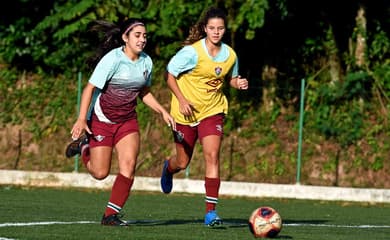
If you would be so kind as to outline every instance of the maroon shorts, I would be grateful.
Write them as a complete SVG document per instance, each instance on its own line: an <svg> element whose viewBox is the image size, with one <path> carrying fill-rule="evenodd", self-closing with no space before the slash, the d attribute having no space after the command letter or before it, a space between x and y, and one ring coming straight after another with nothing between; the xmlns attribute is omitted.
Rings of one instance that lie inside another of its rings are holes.
<svg viewBox="0 0 390 240"><path fill-rule="evenodd" d="M218 114L206 118L200 121L198 125L194 126L178 124L176 124L176 131L174 131L174 140L176 144L182 145L187 148L188 147L192 149L194 148L197 139L199 139L201 144L202 138L212 135L223 136L223 130L224 114Z"/></svg>
<svg viewBox="0 0 390 240"><path fill-rule="evenodd" d="M139 128L137 119L131 119L121 123L110 124L99 121L97 118L92 118L92 120L90 123L90 129L93 134L89 139L89 144L91 148L98 146L105 146L114 147L121 139L129 134L136 132L139 132Z"/></svg>

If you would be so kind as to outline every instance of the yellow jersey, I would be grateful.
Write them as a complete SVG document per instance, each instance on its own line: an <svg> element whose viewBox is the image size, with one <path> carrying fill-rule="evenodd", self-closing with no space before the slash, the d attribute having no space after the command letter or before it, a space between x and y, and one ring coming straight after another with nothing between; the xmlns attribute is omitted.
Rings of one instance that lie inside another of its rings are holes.
<svg viewBox="0 0 390 240"><path fill-rule="evenodd" d="M225 77L231 74L231 70L237 58L233 49L225 44L228 47L229 55L224 62L217 62L210 58L203 46L201 40L200 40L192 44L198 56L198 61L195 67L191 70L182 74L177 77L177 83L183 95L193 106L194 118L186 118L179 112L179 103L175 95L172 93L171 105L171 109L170 111L176 122L185 125L194 125L203 119L220 113L228 114L228 101L222 90L223 85L225 81Z"/></svg>

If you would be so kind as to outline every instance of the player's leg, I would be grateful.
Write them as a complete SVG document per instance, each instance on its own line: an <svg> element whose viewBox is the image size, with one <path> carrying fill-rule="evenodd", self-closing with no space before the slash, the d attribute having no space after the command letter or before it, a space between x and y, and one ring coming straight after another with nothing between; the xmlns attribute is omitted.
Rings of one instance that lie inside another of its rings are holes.
<svg viewBox="0 0 390 240"><path fill-rule="evenodd" d="M116 126L113 124L109 124L96 120L90 121L90 128L94 135L88 135L88 144L82 145L81 150L81 157L84 164L90 174L95 178L99 180L105 179L109 175L110 171L112 157L112 153L114 144L114 139L113 135L116 130Z"/></svg>
<svg viewBox="0 0 390 240"><path fill-rule="evenodd" d="M216 210L216 206L218 202L220 183L220 164L219 157L222 138L223 133L222 129L223 125L223 115L217 115L208 118L201 122L199 126L199 135L202 146L205 164L205 199L206 207L205 224L209 226L213 226L222 224L221 218L217 215Z"/></svg>
<svg viewBox="0 0 390 240"><path fill-rule="evenodd" d="M95 147L90 147L84 151L89 151L89 154L88 161L85 161L86 157L83 156L83 160L87 169L91 176L98 180L102 180L106 178L109 174L111 165L112 153L113 148L108 146L93 146Z"/></svg>
<svg viewBox="0 0 390 240"><path fill-rule="evenodd" d="M217 215L216 210L216 206L218 202L220 184L219 167L219 150L221 143L221 136L211 135L202 139L202 145L205 162L205 167L206 171L205 176L205 197L206 207L205 224L211 226L223 224L221 218Z"/></svg>
<svg viewBox="0 0 390 240"><path fill-rule="evenodd" d="M118 215L121 211L129 196L134 180L136 162L139 152L140 142L140 138L138 130L138 125L136 120L130 120L119 127L114 141L118 159L119 171L114 182L109 200L107 204L105 212L101 222L103 225L124 226L128 225L125 221L121 220Z"/></svg>
<svg viewBox="0 0 390 240"><path fill-rule="evenodd" d="M173 175L181 170L186 169L189 164L190 163L194 148L197 137L196 127L192 127L184 125L178 124L176 126L176 131L174 131L174 139L176 147L176 155L171 157L164 162L162 173L160 181L161 187L163 192L167 194L171 192L173 185Z"/></svg>

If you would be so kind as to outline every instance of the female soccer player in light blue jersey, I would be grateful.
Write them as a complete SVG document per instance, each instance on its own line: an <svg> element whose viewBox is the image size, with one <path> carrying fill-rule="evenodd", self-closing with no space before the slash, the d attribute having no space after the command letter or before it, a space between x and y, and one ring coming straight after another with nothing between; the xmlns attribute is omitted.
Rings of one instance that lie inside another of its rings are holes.
<svg viewBox="0 0 390 240"><path fill-rule="evenodd" d="M93 177L100 180L105 179L110 173L113 149L117 151L119 170L113 185L110 198L101 221L101 225L128 226L126 222L120 219L118 215L129 197L135 174L135 168L140 146L140 137L136 109L138 97L148 106L155 111L161 114L164 122L175 129L175 121L168 112L159 104L150 91L153 64L151 59L143 50L147 41L147 35L146 28L142 20L131 18L124 22L121 27L104 21L96 22L92 30L104 32L104 38L96 55L89 60L94 70L82 94L79 116L71 131L72 137L76 140L69 144L66 150L66 156L71 157L77 154L81 154L84 165Z"/></svg>

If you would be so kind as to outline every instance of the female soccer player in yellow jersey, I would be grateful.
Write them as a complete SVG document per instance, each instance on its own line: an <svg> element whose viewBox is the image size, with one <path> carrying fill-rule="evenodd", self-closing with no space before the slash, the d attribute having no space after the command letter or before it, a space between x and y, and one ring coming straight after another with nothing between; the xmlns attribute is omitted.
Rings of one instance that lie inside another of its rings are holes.
<svg viewBox="0 0 390 240"><path fill-rule="evenodd" d="M243 90L248 89L248 81L238 75L238 61L235 51L222 41L226 28L226 15L222 9L211 7L205 13L198 23L191 28L189 36L184 42L184 47L173 56L167 67L167 83L172 93L171 106L171 114L176 122L176 131L174 131L174 140L176 144L176 154L164 162L161 180L161 188L164 193L170 193L172 189L173 174L187 168L191 160L195 144L198 138L202 146L205 163L205 191L206 213L204 223L208 226L216 226L222 224L222 219L217 215L216 208L218 201L220 182L219 156L223 132L223 126L224 118L228 111L228 101L222 90L223 85L227 80L231 87Z"/></svg>

